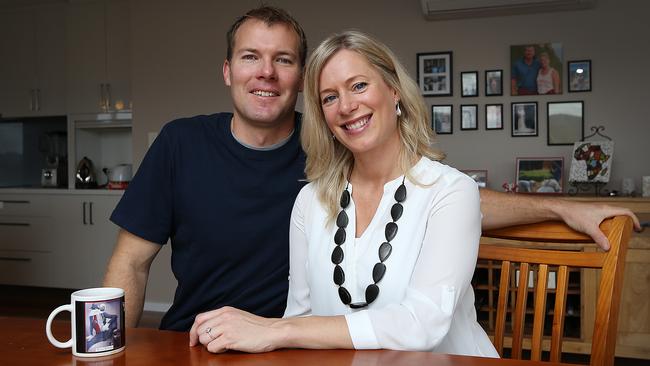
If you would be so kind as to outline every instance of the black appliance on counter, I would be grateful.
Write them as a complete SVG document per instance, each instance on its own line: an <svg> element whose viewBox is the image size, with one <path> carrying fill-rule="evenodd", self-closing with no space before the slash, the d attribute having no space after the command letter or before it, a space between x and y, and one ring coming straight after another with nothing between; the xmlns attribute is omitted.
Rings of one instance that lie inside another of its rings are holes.
<svg viewBox="0 0 650 366"><path fill-rule="evenodd" d="M42 187L57 188L67 188L67 170L68 165L67 142L67 116L44 116L42 117L12 117L0 118L0 188L38 188Z"/></svg>

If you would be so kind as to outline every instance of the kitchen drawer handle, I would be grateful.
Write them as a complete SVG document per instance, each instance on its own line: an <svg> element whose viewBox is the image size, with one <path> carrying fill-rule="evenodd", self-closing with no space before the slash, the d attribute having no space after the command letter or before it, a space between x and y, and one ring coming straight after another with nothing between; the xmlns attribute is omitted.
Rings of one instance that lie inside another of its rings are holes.
<svg viewBox="0 0 650 366"><path fill-rule="evenodd" d="M28 227L32 225L29 223L11 222L0 222L0 226L17 226Z"/></svg>
<svg viewBox="0 0 650 366"><path fill-rule="evenodd" d="M93 218L93 202L89 202L89 223L90 225L94 225Z"/></svg>
<svg viewBox="0 0 650 366"><path fill-rule="evenodd" d="M0 200L0 202L4 203L5 204L28 204L31 202L27 200Z"/></svg>
<svg viewBox="0 0 650 366"><path fill-rule="evenodd" d="M83 208L82 217L83 215L83 225L87 225L86 214L86 202L84 201L82 206Z"/></svg>
<svg viewBox="0 0 650 366"><path fill-rule="evenodd" d="M0 261L4 261L21 262L29 262L33 259L32 258L14 257L0 257Z"/></svg>

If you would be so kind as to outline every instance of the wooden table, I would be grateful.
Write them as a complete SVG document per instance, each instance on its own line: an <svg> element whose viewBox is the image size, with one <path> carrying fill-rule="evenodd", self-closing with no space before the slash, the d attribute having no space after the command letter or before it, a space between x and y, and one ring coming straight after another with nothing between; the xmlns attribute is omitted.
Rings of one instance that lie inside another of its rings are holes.
<svg viewBox="0 0 650 366"><path fill-rule="evenodd" d="M441 366L452 365L510 366L514 365L537 366L555 366L559 364L438 354L427 352L411 352L380 350L364 351L342 350L282 350L260 354L248 354L236 352L230 352L223 354L211 354L202 347L188 347L189 338L187 333L143 328L130 328L126 330L127 340L126 350L116 355L94 358L80 358L72 356L70 349L58 349L51 345L45 335L45 320L26 318L0 317L0 365L28 366L33 365L90 365L99 366L126 365L130 366L149 365L161 366L168 365L206 365L213 366L226 365L245 366L268 365L289 365L293 366L310 365L354 365L358 366L389 365L437 365ZM69 338L70 322L54 321L53 331L57 339L64 341Z"/></svg>

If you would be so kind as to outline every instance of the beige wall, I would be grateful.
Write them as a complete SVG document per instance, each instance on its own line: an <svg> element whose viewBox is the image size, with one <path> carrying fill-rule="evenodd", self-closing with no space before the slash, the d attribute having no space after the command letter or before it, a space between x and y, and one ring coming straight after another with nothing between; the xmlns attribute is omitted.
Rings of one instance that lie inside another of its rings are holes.
<svg viewBox="0 0 650 366"><path fill-rule="evenodd" d="M333 0L325 2L278 0L268 3L286 8L303 24L312 48L329 33L352 27L372 33L391 47L415 77L416 52L453 50L454 97L425 98L428 104L454 104L454 134L439 137L440 147L448 153L447 163L461 169L488 169L489 187L500 190L502 182L514 180L516 157L564 156L568 175L570 146L546 146L546 105L548 101L581 100L585 101L585 127L604 124L607 134L616 141L610 189L620 189L621 177L633 177L639 190L641 175L650 175L650 119L648 112L650 77L647 70L650 59L650 27L647 17L650 7L645 0L598 0L595 10L445 21L426 21L421 14L419 1L372 0L350 1ZM148 133L158 131L165 122L177 117L231 110L228 91L222 83L221 67L225 54L225 32L234 18L250 8L258 5L260 1L174 0L132 0L132 79L134 114L134 158L138 164L146 150ZM592 59L593 91L589 93L567 93L557 96L459 98L459 71L479 71L481 96L484 90L483 73L485 69L503 69L505 82L509 77L509 45L548 41L563 43L565 60ZM510 136L510 104L514 101L538 101L539 137L515 138ZM485 131L484 126L484 107L486 103L504 103L504 130ZM459 108L460 103L479 104L479 131L460 131Z"/></svg>
<svg viewBox="0 0 650 366"><path fill-rule="evenodd" d="M380 0L311 2L286 0L269 2L288 9L304 26L312 48L329 33L352 27L372 33L392 47L415 77L415 53L420 52L453 50L455 97L425 98L428 104L454 104L454 134L439 137L440 145L448 154L447 162L461 169L488 169L491 188L499 189L505 180L513 181L515 156L563 156L569 158L570 146L546 146L546 101L583 100L585 104L585 128L602 124L616 143L610 188L619 190L621 177L634 177L639 188L641 175L650 175L650 118L648 114L650 75L646 70L650 55L650 27L647 18L650 6L645 0L599 0L594 10L444 21L427 21L423 18L418 0L400 1ZM134 157L138 163L146 150L147 132L158 131L164 123L176 117L231 110L228 91L222 83L221 67L225 52L225 32L235 17L260 2L248 1L231 2L204 0L134 0L132 4L134 131ZM567 93L557 96L459 98L459 71L479 70L481 95L483 95L483 72L487 69L503 69L506 86L509 75L509 45L544 41L562 42L566 60L592 59L593 91L589 93ZM539 102L539 137L511 138L510 133L510 102L532 100ZM484 107L486 103L504 103L504 130L488 131L484 130ZM459 108L460 103L479 104L479 131L460 131Z"/></svg>

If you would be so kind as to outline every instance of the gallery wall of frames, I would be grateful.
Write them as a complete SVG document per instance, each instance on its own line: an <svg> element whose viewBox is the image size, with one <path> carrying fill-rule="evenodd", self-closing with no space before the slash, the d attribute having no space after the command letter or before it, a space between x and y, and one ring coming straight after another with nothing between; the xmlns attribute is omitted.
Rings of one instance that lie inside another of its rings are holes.
<svg viewBox="0 0 650 366"><path fill-rule="evenodd" d="M437 97L461 96L461 103L455 104L431 102L431 128L439 135L463 134L481 130L487 131L509 129L511 138L545 138L548 146L557 145L571 146L570 177L565 178L565 163L563 157L515 157L515 178L513 182L504 182L502 186L505 191L552 194L575 193L592 189L599 193L602 184L608 183L614 143L603 132L604 126L592 127L593 134L585 136L585 104L578 93L592 92L592 60L564 60L562 43L546 42L510 46L510 65L499 65L481 70L454 70L453 51L425 52L417 54L417 81L424 98ZM479 187L487 187L488 169L469 169L463 171L478 182ZM575 93L576 98L539 101L539 96L559 96L565 93ZM540 121L538 108L545 108L546 121ZM540 123L546 123L546 136L540 136ZM485 104L476 102L480 95L487 97ZM455 71L460 85L454 86ZM595 141L585 141L594 136ZM458 126L455 133L454 120ZM507 103L504 96L509 96Z"/></svg>

